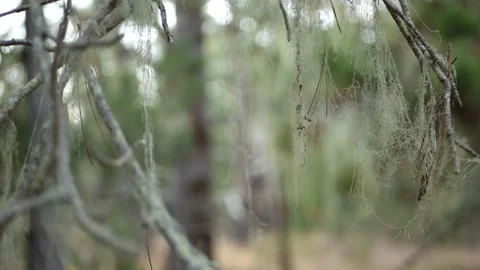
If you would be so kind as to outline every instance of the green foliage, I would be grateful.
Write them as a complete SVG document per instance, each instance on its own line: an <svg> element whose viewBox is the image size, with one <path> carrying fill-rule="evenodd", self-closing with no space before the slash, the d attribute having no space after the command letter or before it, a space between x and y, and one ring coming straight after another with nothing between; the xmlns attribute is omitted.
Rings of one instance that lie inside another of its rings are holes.
<svg viewBox="0 0 480 270"><path fill-rule="evenodd" d="M442 36L451 39L455 39L464 37L471 38L479 38L480 36L479 26L480 22L480 18L478 15L478 9L478 4L471 4L474 6L469 9L465 9L465 6L459 2L455 2L444 0L437 4L439 9L437 12L442 16L433 16L431 17L436 29L439 29Z"/></svg>

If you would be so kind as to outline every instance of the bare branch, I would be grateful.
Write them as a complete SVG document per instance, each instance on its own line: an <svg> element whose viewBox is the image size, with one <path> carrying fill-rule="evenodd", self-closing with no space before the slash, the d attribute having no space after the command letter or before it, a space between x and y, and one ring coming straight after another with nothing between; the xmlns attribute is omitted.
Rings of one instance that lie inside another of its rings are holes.
<svg viewBox="0 0 480 270"><path fill-rule="evenodd" d="M97 14L96 19L93 19L86 31L81 37L71 44L71 48L69 48L70 44L66 44L65 47L74 50L69 53L69 51L63 52L69 54L69 57L66 64L65 62L66 67L59 80L57 88L62 92L73 70L73 65L78 61L81 51L86 48L84 45L90 43L93 47L96 42L101 43L103 41L96 41L96 39L101 37L109 31L119 25L130 13L131 9L122 7L118 7L111 11L108 4ZM43 77L40 73L21 88L14 92L10 98L8 99L6 107L0 112L0 123L1 125L6 118L26 96L33 92L36 89L45 81ZM24 40L25 45L32 46L32 41ZM101 22L101 26L98 31L95 31L98 22ZM47 50L52 51L55 49L53 48L47 48ZM64 65L62 64L57 65L57 68ZM26 10L24 6L20 11ZM99 30L103 28L103 32Z"/></svg>
<svg viewBox="0 0 480 270"><path fill-rule="evenodd" d="M161 17L162 26L166 37L168 42L171 43L173 42L173 37L171 33L168 25L167 18L166 10L164 4L162 0L156 0L157 5L160 11Z"/></svg>
<svg viewBox="0 0 480 270"><path fill-rule="evenodd" d="M71 200L72 206L73 206L76 219L81 228L91 235L98 242L111 247L118 251L130 256L137 256L139 250L137 246L127 241L119 239L109 228L101 225L92 220L85 211L83 203L78 192L70 179L72 189L71 192L72 193Z"/></svg>
<svg viewBox="0 0 480 270"><path fill-rule="evenodd" d="M13 46L32 46L32 42L30 40L24 39L12 39L8 40L0 40L0 47Z"/></svg>
<svg viewBox="0 0 480 270"><path fill-rule="evenodd" d="M87 145L87 147L88 151L92 154L93 158L97 160L102 166L111 167L120 167L124 165L133 155L134 154L130 151L126 153L125 153L119 157L114 159L107 157L99 153L99 152L92 148Z"/></svg>
<svg viewBox="0 0 480 270"><path fill-rule="evenodd" d="M333 0L330 0L330 2L334 15L337 26L339 30L340 34L342 34L342 32L339 21L337 15L336 10L332 1Z"/></svg>
<svg viewBox="0 0 480 270"><path fill-rule="evenodd" d="M291 30L289 22L287 13L284 5L283 4L282 0L278 0L278 2L282 15L285 25L286 30L287 40L289 43L291 40Z"/></svg>
<svg viewBox="0 0 480 270"><path fill-rule="evenodd" d="M79 43L87 43L99 39L119 25L131 14L132 10L130 3L131 0L124 4L119 5L112 10L114 6L110 5L110 1L107 1L100 9L97 15L89 21L83 34L74 42ZM66 50L65 53L69 56L66 65L65 63L65 68L58 81L58 89L63 95L63 91L71 75L79 61L82 52L82 48L78 49L72 50Z"/></svg>
<svg viewBox="0 0 480 270"><path fill-rule="evenodd" d="M0 17L6 16L11 14L25 11L29 9L30 9L30 5L22 5L12 10L2 13L0 13ZM55 2L60 1L58 0L44 0L39 3L39 5L44 5Z"/></svg>
<svg viewBox="0 0 480 270"><path fill-rule="evenodd" d="M455 143L462 149L473 157L478 158L480 158L480 154L479 154L474 150L469 145L465 143L460 141L461 140L456 139Z"/></svg>
<svg viewBox="0 0 480 270"><path fill-rule="evenodd" d="M38 35L30 43L36 51L43 71L9 98L6 109L0 114L0 118L2 122L20 101L42 83L46 83L46 88L50 90L53 101L53 132L52 141L54 147L52 165L56 170L54 174L57 181L65 189L63 194L54 196L49 193L45 196L29 200L19 206L14 206L13 211L8 212L5 221L8 222L9 216L20 211L25 211L34 207L39 203L43 205L54 200L50 197L60 196L69 196L71 202L74 209L76 219L80 226L94 237L97 241L111 246L120 251L130 255L136 255L138 250L134 245L118 239L109 229L94 222L85 212L82 201L74 184L72 175L69 167L70 159L66 126L66 112L61 100L61 91L65 85L61 85L61 81L57 84L56 78L58 62L63 50L63 41L66 32L68 11L71 6L71 0L68 0L63 19L55 39L59 41L55 50L54 62L50 67L46 53L42 49L42 37ZM76 41L85 44L89 41L100 38L124 20L130 11L125 12L125 8L117 9L117 13L109 15L111 6L107 5L98 15L94 22L90 22L90 28L86 30L83 36ZM44 21L39 12L39 4L31 0L32 16L40 29L45 25ZM73 69L61 73L67 81ZM68 58L66 69L73 66L76 62ZM80 50L75 50L70 53L75 55L77 60L80 54ZM99 32L95 22L102 21ZM2 230L6 224L0 224Z"/></svg>
<svg viewBox="0 0 480 270"><path fill-rule="evenodd" d="M51 66L51 72L50 93L53 107L52 136L54 153L55 157L53 162L57 165L55 177L58 181L66 176L66 172L69 171L69 164L64 161L60 163L60 159L64 159L69 156L68 142L66 138L63 138L66 136L65 119L64 110L62 102L62 95L57 89L57 71L56 67L58 64L60 55L63 49L62 44L65 37L68 25L68 14L71 7L71 0L68 0L64 10L63 18L57 30L57 39L60 41L56 48L52 65Z"/></svg>
<svg viewBox="0 0 480 270"><path fill-rule="evenodd" d="M22 213L27 212L35 208L42 207L48 204L57 203L63 203L68 202L69 193L64 189L54 188L44 192L40 195L24 200L18 201L13 203L5 210L0 213L0 224L6 224L17 215Z"/></svg>
<svg viewBox="0 0 480 270"><path fill-rule="evenodd" d="M122 39L124 35L120 34L112 38L103 40L94 40L81 42L81 41L69 43L65 43L64 46L69 49L76 50L82 50L86 49L90 47L100 47L109 46L114 44L118 42Z"/></svg>
<svg viewBox="0 0 480 270"><path fill-rule="evenodd" d="M156 189L153 185L153 182L148 179L137 159L133 155L125 164L128 169L132 170L135 176L132 182L135 189L136 197L141 206L143 218L147 224L160 232L165 238L176 255L188 264L190 269L213 269L211 262L190 243L184 235L176 222L170 214ZM119 153L127 153L131 151L131 147L128 143L106 100L100 85L91 68L85 68L83 71L89 89L94 96L97 108L107 127L112 132L112 138Z"/></svg>
<svg viewBox="0 0 480 270"><path fill-rule="evenodd" d="M32 79L28 82L22 87L17 90L9 97L5 107L0 113L0 126L3 122L7 117L18 105L22 100L36 89L43 83L44 79L42 75L38 75Z"/></svg>
<svg viewBox="0 0 480 270"><path fill-rule="evenodd" d="M66 42L61 43L65 48L73 50L84 50L91 47L100 47L109 46L114 44L118 42L122 39L124 35L120 34L112 38L103 40L98 40L71 42L66 43ZM32 46L32 41L27 39L11 39L9 40L0 40L0 47L15 46ZM56 47L44 43L44 49L50 52L56 52ZM51 38L55 43L59 44L58 40L52 36Z"/></svg>

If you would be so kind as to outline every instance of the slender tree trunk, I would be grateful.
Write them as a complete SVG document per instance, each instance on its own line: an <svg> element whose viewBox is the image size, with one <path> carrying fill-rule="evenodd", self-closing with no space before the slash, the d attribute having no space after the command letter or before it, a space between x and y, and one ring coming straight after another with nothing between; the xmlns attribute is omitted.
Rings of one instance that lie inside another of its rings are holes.
<svg viewBox="0 0 480 270"><path fill-rule="evenodd" d="M279 243L280 249L278 254L279 256L279 265L281 270L292 270L292 265L290 244L289 237L289 226L288 205L287 194L285 188L285 177L281 175L280 188L280 211L279 212L280 218L278 235L279 237Z"/></svg>
<svg viewBox="0 0 480 270"><path fill-rule="evenodd" d="M30 228L27 234L27 239L28 243L26 248L27 266L27 270L63 270L64 266L60 257L58 248L51 237L52 226L52 212L51 208L39 208L31 211L30 216ZM36 169L41 161L41 154L38 154L44 146L42 146L42 133L43 127L48 119L48 113L51 102L50 96L40 88L33 92L28 98L29 108L29 120L32 131L32 154L28 153L26 178L34 177ZM31 79L40 72L39 65L31 47L26 47L24 53L24 63L29 81ZM27 10L25 23L27 39L31 40L35 33L34 23L31 18L30 14ZM29 1L23 1L27 5ZM42 181L45 179L38 179Z"/></svg>
<svg viewBox="0 0 480 270"><path fill-rule="evenodd" d="M191 153L177 166L178 176L173 183L173 191L172 214L184 229L191 243L208 257L212 259L212 215L213 209L211 201L210 148L210 141L206 116L206 103L204 85L203 36L201 28L203 20L202 15L203 0L183 0L177 2L177 14L178 22L174 45L181 68L178 68L182 74L178 74L177 80L180 80L177 91L186 97L186 104L189 116L193 143ZM168 265L168 269L186 269L185 264L170 254Z"/></svg>

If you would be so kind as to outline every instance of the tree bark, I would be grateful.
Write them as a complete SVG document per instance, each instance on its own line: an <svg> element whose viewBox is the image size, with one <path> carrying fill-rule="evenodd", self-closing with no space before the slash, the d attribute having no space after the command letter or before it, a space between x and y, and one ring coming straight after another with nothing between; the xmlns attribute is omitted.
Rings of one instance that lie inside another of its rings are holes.
<svg viewBox="0 0 480 270"><path fill-rule="evenodd" d="M203 1L195 0L180 1L177 7L177 14L178 22L174 46L179 60L181 73L177 79L182 81L177 90L181 92L187 100L186 104L189 116L193 144L191 152L177 166L177 176L173 184L173 200L171 206L172 214L183 228L190 242L210 259L212 258L212 216L213 209L211 201L210 150L210 141L206 116L206 105L204 81L203 43L202 24L202 13ZM186 269L186 265L170 253L167 269Z"/></svg>
<svg viewBox="0 0 480 270"><path fill-rule="evenodd" d="M30 216L30 227L26 237L28 242L26 247L27 265L27 270L63 270L64 266L60 256L58 247L51 237L52 223L52 208L39 208L31 211ZM41 162L41 155L37 152L44 152L41 150L44 146L42 140L43 127L48 120L49 108L52 102L48 93L43 94L45 89L41 86L28 97L29 113L29 120L32 131L32 152L28 153L26 179L35 176L35 170ZM33 51L31 47L25 47L23 60L27 73L28 80L32 79L36 75L40 73L40 68ZM26 11L26 20L25 24L26 30L26 38L31 40L35 34L34 22L29 11ZM30 1L24 1L25 5ZM38 179L42 181L45 179Z"/></svg>

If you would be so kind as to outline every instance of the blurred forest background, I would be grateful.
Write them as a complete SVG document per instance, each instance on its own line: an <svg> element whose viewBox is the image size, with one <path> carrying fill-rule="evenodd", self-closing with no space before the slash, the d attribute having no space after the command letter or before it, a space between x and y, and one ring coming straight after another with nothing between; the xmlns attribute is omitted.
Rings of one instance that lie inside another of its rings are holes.
<svg viewBox="0 0 480 270"><path fill-rule="evenodd" d="M459 176L452 176L452 168L447 166L429 184L426 194L419 200L420 179L412 167L419 165L398 159L385 164L378 160L391 154L387 146L375 145L386 137L401 137L403 130L395 128L397 110L415 118L422 81L418 61L381 1L363 0L305 1L299 23L295 19L294 1L283 1L285 16L276 0L179 0L164 2L173 42L168 43L163 30L160 11L153 21L145 23L140 16L135 16L113 29L109 35L123 34L122 40L112 45L90 48L84 52L79 65L93 65L110 106L135 154L175 218L182 224L190 239L201 239L200 250L209 250L222 269L394 269L418 253L417 269L480 269L479 243L480 216L478 159L471 159L461 150L462 171ZM64 205L52 206L47 218L52 244L65 262L64 268L36 268L30 264L29 269L150 269L147 248L154 269L163 269L169 260L168 245L156 231L144 228L139 205L128 173L102 160L102 156L114 156L110 134L96 112L92 97L87 94L87 83L79 68L65 86L63 101L68 109L71 166L77 188L92 219L111 228L116 235L136 243L138 254L127 256L97 242L76 224L71 208ZM453 106L454 125L459 138L469 142L473 149L480 150L480 81L476 74L480 74L480 2L475 0L423 0L409 2L412 19L427 41L446 57L449 43L457 75L457 85L462 104ZM10 206L12 192L19 187L20 176L30 145L37 105L32 94L16 108L7 123L2 126L0 176L3 210ZM30 69L36 64L28 58L28 46L0 46L0 101L5 105L11 93L38 73ZM0 269L27 269L27 232L32 230L32 215L25 215L12 222L1 238ZM403 97L398 100L394 93L379 101L368 94L368 77L379 72L372 65L398 76ZM66 41L73 41L79 36L87 20L104 1L73 0L73 12L69 19ZM0 17L0 40L29 38L27 11ZM46 21L54 33L62 17L64 0L43 5ZM0 14L19 6L22 1L4 0L0 5ZM368 111L375 102L383 102L380 113ZM301 82L296 78L299 64L301 68ZM301 62L296 52L301 45ZM290 21L288 32L284 16ZM303 104L300 118L298 104Z"/></svg>

